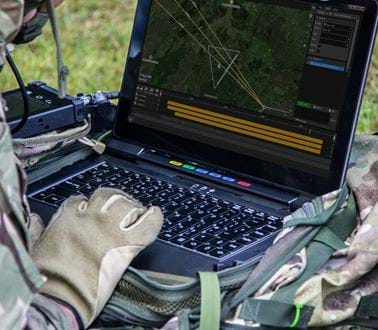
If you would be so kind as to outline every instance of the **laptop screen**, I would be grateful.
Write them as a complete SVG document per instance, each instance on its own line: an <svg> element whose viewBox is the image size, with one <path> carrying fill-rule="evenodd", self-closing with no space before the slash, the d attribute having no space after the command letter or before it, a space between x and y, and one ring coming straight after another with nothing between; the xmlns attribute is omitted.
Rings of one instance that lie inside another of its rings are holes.
<svg viewBox="0 0 378 330"><path fill-rule="evenodd" d="M228 1L154 0L151 6L134 99L128 118L129 122L209 145L323 177L329 176L337 135L342 124L340 118L344 107L361 20L365 8L351 5L335 6L314 4L299 1L235 0Z"/></svg>

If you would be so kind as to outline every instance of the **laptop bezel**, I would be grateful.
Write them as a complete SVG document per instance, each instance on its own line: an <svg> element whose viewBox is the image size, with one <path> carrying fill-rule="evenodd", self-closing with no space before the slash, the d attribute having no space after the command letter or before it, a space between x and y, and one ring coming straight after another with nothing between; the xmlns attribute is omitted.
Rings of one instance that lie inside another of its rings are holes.
<svg viewBox="0 0 378 330"><path fill-rule="evenodd" d="M200 162L227 169L243 174L247 177L254 177L296 190L316 195L320 195L340 188L344 182L349 158L360 109L376 34L378 4L376 0L332 1L326 1L330 5L338 5L349 4L366 7L358 41L345 106L340 120L342 124L336 141L334 158L332 163L329 177L324 178L301 171L221 149L128 122L127 120L136 89L144 42L152 0L138 0L135 17L123 79L117 117L113 132L115 137L148 148L156 149L187 160ZM305 0L301 2L325 4L324 1ZM254 164L252 170L245 164Z"/></svg>

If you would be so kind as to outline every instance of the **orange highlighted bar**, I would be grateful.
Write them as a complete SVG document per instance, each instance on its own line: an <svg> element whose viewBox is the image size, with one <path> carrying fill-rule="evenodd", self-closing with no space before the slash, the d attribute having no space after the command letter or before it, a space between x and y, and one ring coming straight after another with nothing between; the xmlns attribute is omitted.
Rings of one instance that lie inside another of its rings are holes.
<svg viewBox="0 0 378 330"><path fill-rule="evenodd" d="M175 116L185 119L215 127L224 129L230 131L249 136L263 140L286 146L305 151L313 153L319 155L321 154L321 150L319 150L312 148L289 142L254 133L230 126L207 120L194 116L184 114L179 112L175 112Z"/></svg>
<svg viewBox="0 0 378 330"><path fill-rule="evenodd" d="M260 139L264 139L265 136L275 138L286 141L306 146L312 148L320 150L323 149L321 145L291 137L282 135L268 131L241 124L240 124L215 117L199 113L194 114L190 111L184 110L180 108L172 106L168 106L168 110L174 111L188 115L192 115L196 117L211 121L217 122L231 127L235 127L244 130L257 134L261 134Z"/></svg>
<svg viewBox="0 0 378 330"><path fill-rule="evenodd" d="M168 106L172 106L180 108L184 110L188 110L218 118L237 123L242 124L256 128L261 129L265 131L276 133L287 136L310 142L317 144L323 145L324 141L318 138L315 138L281 129L280 129L266 125L256 123L245 120L238 118L214 112L196 107L187 105L173 101L168 101Z"/></svg>

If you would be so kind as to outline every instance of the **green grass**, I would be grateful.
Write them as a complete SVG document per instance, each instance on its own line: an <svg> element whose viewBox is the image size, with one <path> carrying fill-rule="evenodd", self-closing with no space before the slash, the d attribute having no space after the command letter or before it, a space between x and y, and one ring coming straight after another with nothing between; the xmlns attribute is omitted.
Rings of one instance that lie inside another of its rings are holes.
<svg viewBox="0 0 378 330"><path fill-rule="evenodd" d="M89 93L98 90L116 90L120 87L131 30L135 8L136 0L109 0L105 1L95 0L76 0L74 1L65 1L57 11L62 36L65 62L70 69L68 92L72 94L80 92ZM14 58L21 70L25 81L42 80L53 86L56 86L56 73L55 50L50 28L46 26L44 35L29 45L18 46L14 53ZM370 73L358 129L360 133L378 131L378 45L377 45ZM16 83L8 67L0 76L0 90L6 90L16 87Z"/></svg>

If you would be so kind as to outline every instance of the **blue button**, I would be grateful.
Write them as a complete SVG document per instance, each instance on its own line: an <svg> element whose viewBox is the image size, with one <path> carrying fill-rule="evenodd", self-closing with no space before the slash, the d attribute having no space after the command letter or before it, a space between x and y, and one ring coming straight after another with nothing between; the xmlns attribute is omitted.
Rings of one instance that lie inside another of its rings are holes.
<svg viewBox="0 0 378 330"><path fill-rule="evenodd" d="M198 168L197 167L196 172L197 172L201 174L207 174L210 172L204 169Z"/></svg>
<svg viewBox="0 0 378 330"><path fill-rule="evenodd" d="M236 181L236 179L230 177L226 177L226 176L222 178L224 181L231 182L232 183Z"/></svg>
<svg viewBox="0 0 378 330"><path fill-rule="evenodd" d="M216 178L220 178L223 176L217 173L212 172L208 174L210 175L209 176Z"/></svg>

